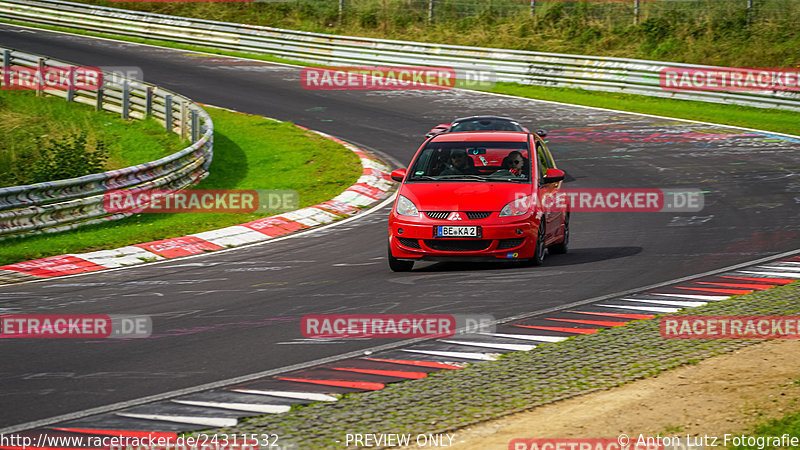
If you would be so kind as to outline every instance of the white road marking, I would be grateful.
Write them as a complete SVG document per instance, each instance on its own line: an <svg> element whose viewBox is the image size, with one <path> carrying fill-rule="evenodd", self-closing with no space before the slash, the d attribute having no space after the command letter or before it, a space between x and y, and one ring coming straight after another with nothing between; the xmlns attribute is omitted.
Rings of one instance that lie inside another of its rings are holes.
<svg viewBox="0 0 800 450"><path fill-rule="evenodd" d="M379 264L379 262L369 262L365 263L340 263L334 264L331 266L337 267L358 266L363 266L370 265Z"/></svg>
<svg viewBox="0 0 800 450"><path fill-rule="evenodd" d="M646 311L660 313L667 313L678 312L681 308L652 307L645 307L629 305L601 305L599 304L595 306L614 308L628 309Z"/></svg>
<svg viewBox="0 0 800 450"><path fill-rule="evenodd" d="M635 299L629 298L624 298L620 300L626 301L630 301L647 303L654 304L660 304L673 306L690 307L702 306L707 304L707 302L689 301L660 300Z"/></svg>
<svg viewBox="0 0 800 450"><path fill-rule="evenodd" d="M762 270L766 270L777 271L783 273L787 275L800 277L800 272L795 272L799 269L794 267L774 266L759 266L754 269Z"/></svg>
<svg viewBox="0 0 800 450"><path fill-rule="evenodd" d="M260 390L238 389L233 389L232 391L241 393L279 397L303 400L316 401L338 401L337 397L331 395L318 393L283 391Z"/></svg>
<svg viewBox="0 0 800 450"><path fill-rule="evenodd" d="M436 356L449 357L459 359L471 359L487 361L497 360L497 357L491 354L468 352L459 352L437 351L421 350L405 349L401 349L401 351L414 353L418 353Z"/></svg>
<svg viewBox="0 0 800 450"><path fill-rule="evenodd" d="M723 300L730 298L730 296L721 296L705 295L683 294L668 294L655 293L647 295L656 295L672 297L679 298L684 298L700 300L718 301Z"/></svg>
<svg viewBox="0 0 800 450"><path fill-rule="evenodd" d="M800 279L800 273L775 272L750 271L742 270L740 272L751 274L765 275L772 276L777 276L787 278L795 278Z"/></svg>
<svg viewBox="0 0 800 450"><path fill-rule="evenodd" d="M567 339L567 337L546 336L538 335L509 334L495 333L479 333L479 334L491 336L509 338L516 339L529 340L543 342L559 342Z"/></svg>
<svg viewBox="0 0 800 450"><path fill-rule="evenodd" d="M234 418L220 418L208 417L186 416L179 416L152 414L145 414L125 413L119 412L114 415L129 418L180 423L200 425L217 428L218 427L232 427L238 425L238 420Z"/></svg>
<svg viewBox="0 0 800 450"><path fill-rule="evenodd" d="M201 401L179 400L171 400L176 403L193 406L227 409L234 410L245 411L269 414L277 414L286 412L290 410L290 406L286 405L255 404L243 403L235 403L217 402Z"/></svg>
<svg viewBox="0 0 800 450"><path fill-rule="evenodd" d="M459 345L474 346L480 347L493 348L516 351L529 351L537 346L534 345L517 344L495 343L480 342L468 341L459 341L443 340L439 340L440 342Z"/></svg>

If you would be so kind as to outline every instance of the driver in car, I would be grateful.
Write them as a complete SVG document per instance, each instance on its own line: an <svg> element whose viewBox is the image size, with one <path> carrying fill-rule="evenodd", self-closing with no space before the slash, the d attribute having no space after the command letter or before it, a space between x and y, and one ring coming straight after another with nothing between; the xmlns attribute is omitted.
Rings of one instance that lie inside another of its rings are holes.
<svg viewBox="0 0 800 450"><path fill-rule="evenodd" d="M466 149L453 149L450 154L450 166L442 171L440 175L463 175L470 174L474 175L479 173L477 169L474 166L474 162L466 153Z"/></svg>

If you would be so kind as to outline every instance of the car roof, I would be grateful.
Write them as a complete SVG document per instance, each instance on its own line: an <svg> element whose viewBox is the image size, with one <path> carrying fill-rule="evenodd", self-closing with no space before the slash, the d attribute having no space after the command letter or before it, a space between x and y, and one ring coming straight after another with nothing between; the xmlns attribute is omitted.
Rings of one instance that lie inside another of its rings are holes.
<svg viewBox="0 0 800 450"><path fill-rule="evenodd" d="M466 132L455 132L438 134L431 138L430 142L462 142L485 141L526 142L529 133L518 131L470 131Z"/></svg>
<svg viewBox="0 0 800 450"><path fill-rule="evenodd" d="M517 120L511 118L498 116L471 116L465 117L455 119L450 123L452 124L460 122L478 120L486 120L490 119L495 120L505 120L513 122L517 122Z"/></svg>

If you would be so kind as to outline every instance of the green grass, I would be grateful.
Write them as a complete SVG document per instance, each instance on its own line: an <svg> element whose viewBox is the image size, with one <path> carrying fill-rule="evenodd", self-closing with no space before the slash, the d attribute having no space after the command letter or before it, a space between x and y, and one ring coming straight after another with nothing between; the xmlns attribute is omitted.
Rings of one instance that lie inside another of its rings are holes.
<svg viewBox="0 0 800 450"><path fill-rule="evenodd" d="M38 157L40 147L47 144L49 140L59 140L86 130L88 143L93 147L98 140L105 141L110 157L106 165L106 170L121 168L154 160L178 151L188 145L173 133L166 132L163 126L154 120L128 121L121 119L118 115L107 112L98 113L85 105L66 102L63 98L51 97L36 97L33 92L21 91L0 91L0 187L27 184L25 168Z"/></svg>
<svg viewBox="0 0 800 450"><path fill-rule="evenodd" d="M77 0L84 3L164 14L316 32L463 45L589 55L597 55L743 67L788 67L800 65L800 35L797 25L800 20L800 0L755 0L756 10L748 17L745 0L700 0L693 2L641 1L639 21L634 25L632 2L537 2L535 17L530 17L530 2L510 0L436 0L434 23L428 24L426 0L349 0L345 2L345 13L340 21L337 0L300 0L288 2L217 2L197 3L175 2L113 2L105 0Z"/></svg>
<svg viewBox="0 0 800 450"><path fill-rule="evenodd" d="M211 116L215 127L214 156L209 175L196 189L287 189L298 191L301 208L331 199L357 180L362 170L358 156L335 142L299 128L288 122L279 123L265 118L205 107ZM86 227L72 231L3 240L0 246L0 265L62 254L116 248L122 246L180 236L247 222L265 216L253 213L212 213L154 214L138 214L124 220Z"/></svg>
<svg viewBox="0 0 800 450"><path fill-rule="evenodd" d="M756 439L761 438L761 442L755 440L754 445L740 445L736 446L732 445L728 448L739 450L747 449L778 448L797 448L797 445L793 446L789 445L784 447L778 442L776 446L774 441L767 441L764 439L780 437L787 433L790 439L800 437L800 411L795 411L777 419L768 420L750 430L744 433L737 433L736 436L741 436L752 437Z"/></svg>

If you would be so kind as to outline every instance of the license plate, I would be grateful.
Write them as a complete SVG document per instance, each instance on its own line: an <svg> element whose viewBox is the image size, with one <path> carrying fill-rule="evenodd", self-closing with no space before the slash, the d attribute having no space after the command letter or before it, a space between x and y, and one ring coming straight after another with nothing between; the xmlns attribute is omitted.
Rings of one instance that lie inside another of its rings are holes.
<svg viewBox="0 0 800 450"><path fill-rule="evenodd" d="M480 230L478 226L434 226L435 237L455 237L480 238Z"/></svg>

